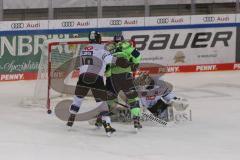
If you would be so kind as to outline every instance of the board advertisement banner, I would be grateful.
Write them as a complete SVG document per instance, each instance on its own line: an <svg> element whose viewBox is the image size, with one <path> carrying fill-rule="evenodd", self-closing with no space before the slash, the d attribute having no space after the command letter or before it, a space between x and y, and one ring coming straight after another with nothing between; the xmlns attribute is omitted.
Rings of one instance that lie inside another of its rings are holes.
<svg viewBox="0 0 240 160"><path fill-rule="evenodd" d="M235 23L236 21L236 15L234 14L220 14L214 15L208 14L210 15L197 15L191 16L191 24L216 24L231 23Z"/></svg>
<svg viewBox="0 0 240 160"><path fill-rule="evenodd" d="M142 26L146 25L144 23L144 18L142 17L138 18L140 17L135 17L131 18L107 18L99 19L98 22L98 27L104 27L102 28L107 27L131 27Z"/></svg>
<svg viewBox="0 0 240 160"><path fill-rule="evenodd" d="M47 47L45 42L48 40L71 39L76 39L76 37L78 37L80 42L80 40L86 41L88 36L88 32L83 33L79 33L75 32L77 33L55 34L51 34L45 35L47 34L25 35L18 35L0 36L0 74L5 74L5 73L9 74L27 72L37 72L41 56L44 52L48 52L46 48ZM122 32L106 32L104 33L103 34L103 40L111 40L113 36L114 35ZM61 48L56 48L61 52Z"/></svg>
<svg viewBox="0 0 240 160"><path fill-rule="evenodd" d="M99 30L103 36L103 40L112 40L113 35L122 34L127 39L131 39L136 42L136 46L143 56L142 63L150 63L163 65L168 67L168 73L177 72L186 72L191 71L196 72L207 71L230 70L239 70L240 54L240 31L239 26L240 18L240 14L232 14L228 15L207 15L207 17L213 17L214 21L206 21L205 15L189 16L174 16L152 17L113 18L93 19L78 19L56 20L22 21L0 21L0 81L35 79L37 74L39 64L41 55L44 51L44 41L51 39L62 39L79 38L79 40L87 40L89 30Z"/></svg>
<svg viewBox="0 0 240 160"><path fill-rule="evenodd" d="M154 63L164 65L180 65L203 64L208 64L231 63L235 62L236 56L236 27L219 28L183 29L161 30L130 31L124 31L123 34L127 39L132 39L136 42L136 46L143 56L143 62L148 63Z"/></svg>
<svg viewBox="0 0 240 160"><path fill-rule="evenodd" d="M97 28L97 19L66 19L62 20L53 20L49 21L49 29L71 29L76 28L74 29L79 28Z"/></svg>
<svg viewBox="0 0 240 160"><path fill-rule="evenodd" d="M160 16L162 17L149 17L145 19L145 26L159 26L176 25L184 25L191 24L191 17L189 16L164 16L166 17Z"/></svg>
<svg viewBox="0 0 240 160"><path fill-rule="evenodd" d="M13 31L30 30L47 30L49 28L48 25L48 20L37 20L33 21L4 21L0 22L0 31Z"/></svg>

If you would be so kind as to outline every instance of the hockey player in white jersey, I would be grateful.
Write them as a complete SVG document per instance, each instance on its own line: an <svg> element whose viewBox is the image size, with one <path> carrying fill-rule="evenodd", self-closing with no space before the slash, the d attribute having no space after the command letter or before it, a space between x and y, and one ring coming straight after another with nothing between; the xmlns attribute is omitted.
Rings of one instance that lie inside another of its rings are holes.
<svg viewBox="0 0 240 160"><path fill-rule="evenodd" d="M80 73L79 77L75 91L75 96L73 102L70 107L70 116L67 123L67 126L72 126L74 122L76 115L79 110L84 97L88 94L89 90L91 90L98 106L101 110L103 125L107 134L115 132L115 129L111 127L111 120L109 115L108 107L106 102L107 98L107 93L104 85L103 76L105 71L106 65L111 63L119 65L125 67L125 60L121 58L115 58L107 51L104 48L105 45L101 44L101 33L94 31L89 32L89 40L90 44L86 46L81 50L79 55L80 59Z"/></svg>

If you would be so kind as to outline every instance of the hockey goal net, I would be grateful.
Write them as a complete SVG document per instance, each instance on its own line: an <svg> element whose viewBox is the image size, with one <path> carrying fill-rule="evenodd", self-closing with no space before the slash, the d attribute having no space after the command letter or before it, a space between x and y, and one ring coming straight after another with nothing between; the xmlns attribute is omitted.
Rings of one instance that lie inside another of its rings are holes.
<svg viewBox="0 0 240 160"><path fill-rule="evenodd" d="M78 66L79 62L77 57L81 49L90 43L87 41L82 41L78 39L65 40L61 40L49 40L44 43L44 50L41 56L41 61L40 59L38 74L33 97L30 101L28 99L27 105L32 106L39 106L47 108L48 113L51 113L51 108L60 100L64 98L70 97L72 98L74 94L75 88L79 73ZM106 44L111 43L111 41L102 41L102 44ZM129 41L134 45L136 44L132 41Z"/></svg>

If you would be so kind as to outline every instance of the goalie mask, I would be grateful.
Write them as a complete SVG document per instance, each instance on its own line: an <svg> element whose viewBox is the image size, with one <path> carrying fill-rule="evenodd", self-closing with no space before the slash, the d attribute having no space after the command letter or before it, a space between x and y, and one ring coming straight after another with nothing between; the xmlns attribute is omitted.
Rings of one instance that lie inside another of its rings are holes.
<svg viewBox="0 0 240 160"><path fill-rule="evenodd" d="M137 86L135 87L148 89L153 89L154 87L154 81L149 75L149 74L142 72L141 72L138 77L134 80L134 84Z"/></svg>
<svg viewBox="0 0 240 160"><path fill-rule="evenodd" d="M101 34L99 32L95 31L91 31L89 34L89 42L92 43L99 43L100 45L101 41Z"/></svg>

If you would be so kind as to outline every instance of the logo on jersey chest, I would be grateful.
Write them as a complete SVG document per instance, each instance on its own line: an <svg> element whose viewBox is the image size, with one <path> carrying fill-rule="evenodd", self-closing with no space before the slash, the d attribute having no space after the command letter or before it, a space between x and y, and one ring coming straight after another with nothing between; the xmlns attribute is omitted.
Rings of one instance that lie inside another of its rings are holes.
<svg viewBox="0 0 240 160"><path fill-rule="evenodd" d="M93 50L93 46L88 46L84 47L84 50L88 51Z"/></svg>

